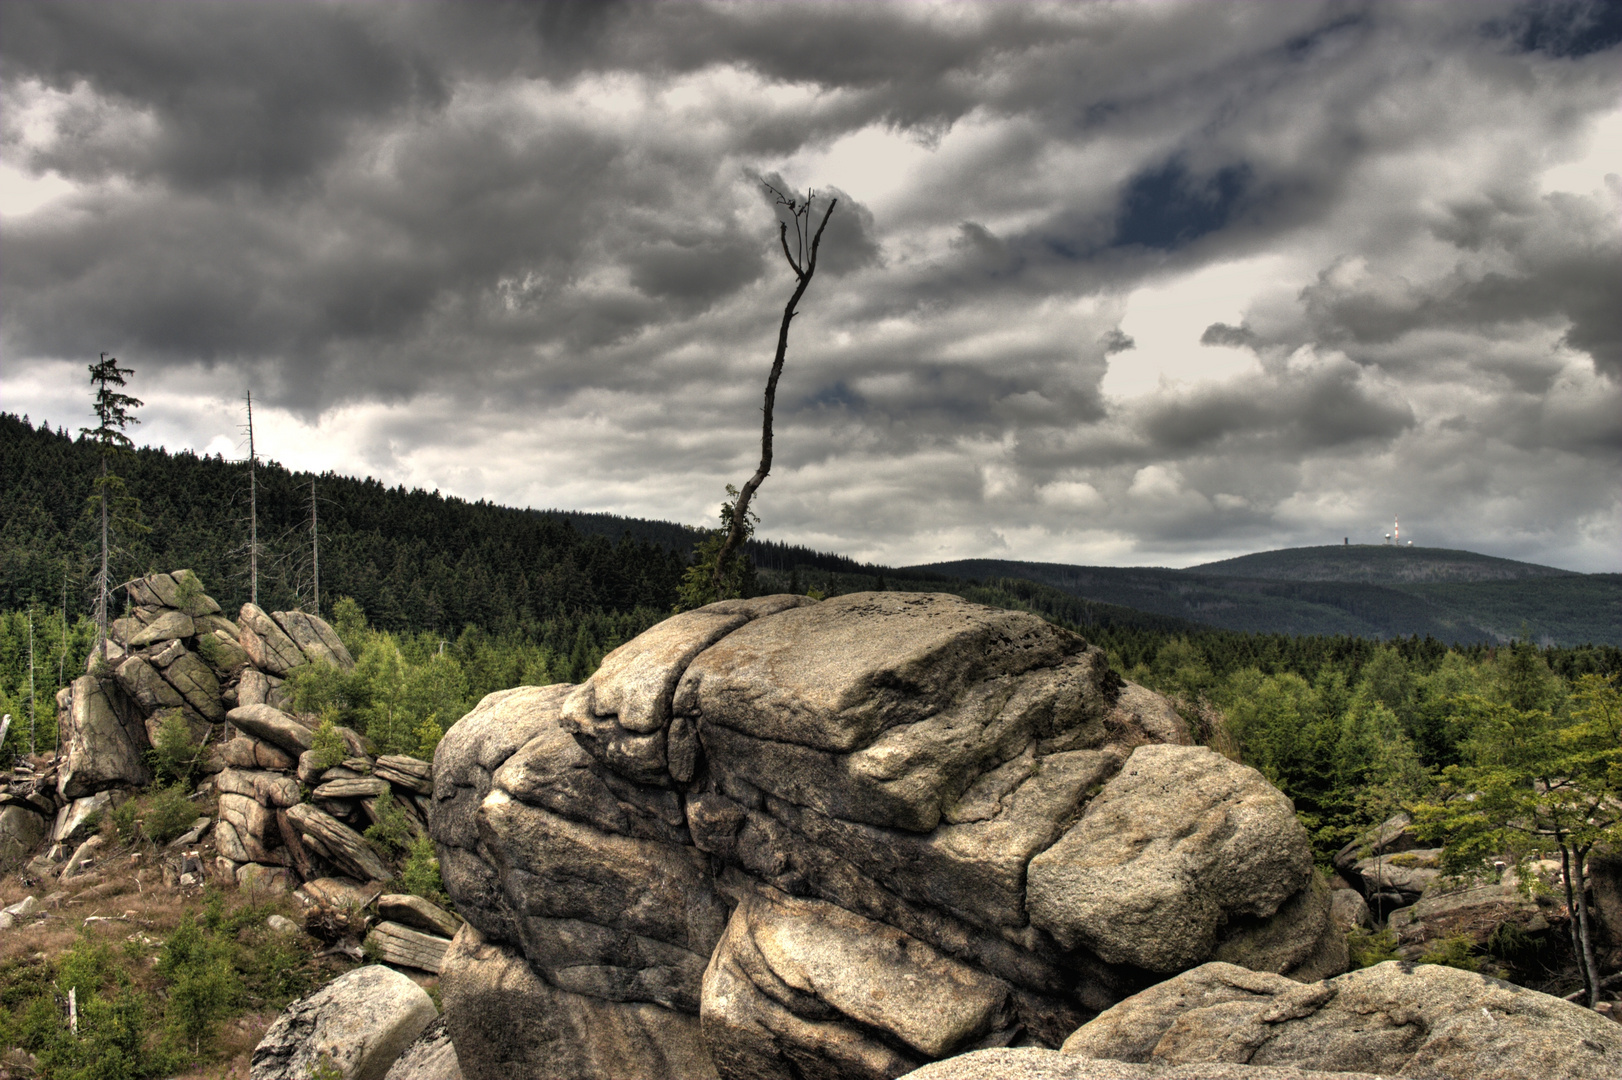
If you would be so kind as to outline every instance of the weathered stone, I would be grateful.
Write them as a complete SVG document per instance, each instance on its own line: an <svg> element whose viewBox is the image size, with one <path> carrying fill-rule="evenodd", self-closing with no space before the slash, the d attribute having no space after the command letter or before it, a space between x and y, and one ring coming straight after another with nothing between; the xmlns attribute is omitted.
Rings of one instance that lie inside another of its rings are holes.
<svg viewBox="0 0 1622 1080"><path fill-rule="evenodd" d="M385 1080L463 1080L459 1059L446 1027L444 1017L442 1016L428 1026L415 1042L403 1052L386 1075Z"/></svg>
<svg viewBox="0 0 1622 1080"><path fill-rule="evenodd" d="M218 604L203 594L201 582L191 570L179 570L171 573L157 573L126 582L122 587L136 604L148 607L180 609L189 615L205 615L220 612Z"/></svg>
<svg viewBox="0 0 1622 1080"><path fill-rule="evenodd" d="M164 642L192 637L195 632L193 620L189 615L177 610L166 610L152 622L130 636L127 644L130 649L141 649Z"/></svg>
<svg viewBox="0 0 1622 1080"><path fill-rule="evenodd" d="M221 772L215 782L220 791L248 797L267 807L290 807L301 802L301 793L297 780L290 775L258 770L227 769Z"/></svg>
<svg viewBox="0 0 1622 1080"><path fill-rule="evenodd" d="M184 832L166 845L170 849L185 848L196 844L213 824L213 819L207 816L202 816L195 819L190 827Z"/></svg>
<svg viewBox="0 0 1622 1080"><path fill-rule="evenodd" d="M239 624L220 614L202 614L192 616L196 634L200 637L205 635L224 638L230 642L233 648L240 650L237 640L240 633Z"/></svg>
<svg viewBox="0 0 1622 1080"><path fill-rule="evenodd" d="M59 881L65 882L86 872L95 862L100 848L104 847L105 841L103 835L97 834L84 839L73 851L65 861L58 877Z"/></svg>
<svg viewBox="0 0 1622 1080"><path fill-rule="evenodd" d="M1085 944L1110 963L1129 963L1159 972L1177 971L1209 956L1222 926L1236 916L1268 917L1307 883L1312 871L1310 846L1288 800L1258 773L1202 747L1141 746L1091 803L1071 831L1030 863L1028 900L1033 921L1067 948Z"/></svg>
<svg viewBox="0 0 1622 1080"><path fill-rule="evenodd" d="M701 1037L699 1017L644 1002L620 1002L558 989L537 976L521 954L502 945L487 943L470 923L459 931L442 967L441 988L448 1028L466 1080L581 1080L591 1077L649 1080L719 1080Z"/></svg>
<svg viewBox="0 0 1622 1080"><path fill-rule="evenodd" d="M1588 865L1588 877L1591 887L1593 913L1610 943L1622 947L1622 852L1610 851L1596 851L1591 855Z"/></svg>
<svg viewBox="0 0 1622 1080"><path fill-rule="evenodd" d="M44 841L49 831L49 824L46 818L31 807L12 804L0 809L0 859L9 862L22 860Z"/></svg>
<svg viewBox="0 0 1622 1080"><path fill-rule="evenodd" d="M389 791L390 787L387 781L372 777L358 777L336 779L324 782L312 792L312 798L325 799L372 798Z"/></svg>
<svg viewBox="0 0 1622 1080"><path fill-rule="evenodd" d="M274 932L280 934L291 934L299 932L299 926L292 920L280 914L271 914L266 921L267 927Z"/></svg>
<svg viewBox="0 0 1622 1080"><path fill-rule="evenodd" d="M1419 837L1408 814L1398 813L1341 848L1333 858L1334 867L1356 886L1361 886L1356 869L1358 861L1365 858L1402 853L1427 847L1429 842Z"/></svg>
<svg viewBox="0 0 1622 1080"><path fill-rule="evenodd" d="M84 675L72 683L66 729L62 732L64 751L57 778L57 789L64 798L75 799L115 785L143 786L151 780L144 758L146 744L144 727L134 708L115 682Z"/></svg>
<svg viewBox="0 0 1622 1080"><path fill-rule="evenodd" d="M765 888L741 895L706 976L703 1013L705 1036L723 1076L795 1077L797 1061L867 1062L857 1068L875 1076L895 1075L893 1070L948 1055L1001 1029L1011 1038L1015 1021L1009 986L892 928L821 901L798 900ZM896 1053L893 1042L909 1047L914 1057Z"/></svg>
<svg viewBox="0 0 1622 1080"><path fill-rule="evenodd" d="M251 861L250 854L231 821L221 820L215 827L214 840L215 846L221 856L235 864L245 863ZM232 865L230 873L234 881L236 866Z"/></svg>
<svg viewBox="0 0 1622 1080"><path fill-rule="evenodd" d="M1428 943L1454 937L1464 937L1482 947L1500 926L1510 924L1523 931L1536 932L1547 928L1547 922L1538 904L1522 893L1514 879L1445 891L1432 889L1416 903L1391 913L1388 924L1396 933L1402 955L1419 955Z"/></svg>
<svg viewBox="0 0 1622 1080"><path fill-rule="evenodd" d="M162 669L163 678L182 696L188 709L205 720L216 722L224 717L218 681L209 666L194 653L183 652L175 660Z"/></svg>
<svg viewBox="0 0 1622 1080"><path fill-rule="evenodd" d="M325 766L321 764L320 756L316 751L306 750L299 754L297 764L297 776L301 783L313 787L319 784L323 775L327 770Z"/></svg>
<svg viewBox="0 0 1622 1080"><path fill-rule="evenodd" d="M374 774L397 786L419 794L430 794L433 788L431 763L416 758L403 755L382 755L374 762Z"/></svg>
<svg viewBox="0 0 1622 1080"><path fill-rule="evenodd" d="M1441 849L1411 849L1404 852L1374 856L1358 860L1352 868L1364 891L1370 896L1380 893L1392 893L1399 897L1397 904L1404 906L1414 903L1441 875L1440 863Z"/></svg>
<svg viewBox="0 0 1622 1080"><path fill-rule="evenodd" d="M184 705L185 699L159 672L144 656L132 656L125 659L116 670L116 679L122 688L135 703L142 713L150 716L161 711L179 709Z"/></svg>
<svg viewBox="0 0 1622 1080"><path fill-rule="evenodd" d="M227 719L240 730L251 736L269 742L290 754L300 754L311 747L313 731L280 709L264 704L238 706L227 714Z"/></svg>
<svg viewBox="0 0 1622 1080"><path fill-rule="evenodd" d="M980 1050L932 1064L905 1075L907 1080L1384 1080L1363 1072L1328 1072L1290 1067L1262 1067L1239 1064L1203 1064L1165 1067L1077 1057L1045 1049L1030 1047Z"/></svg>
<svg viewBox="0 0 1622 1080"><path fill-rule="evenodd" d="M289 887L287 871L283 868L250 862L236 869L236 878L239 889L249 892L287 892Z"/></svg>
<svg viewBox="0 0 1622 1080"><path fill-rule="evenodd" d="M301 889L313 903L326 907L358 910L367 907L378 893L374 890L348 879L334 878L320 878L304 882Z"/></svg>
<svg viewBox="0 0 1622 1080"><path fill-rule="evenodd" d="M377 906L379 914L382 918L448 938L453 937L462 925L463 920L422 898L411 894L387 894L377 897Z"/></svg>
<svg viewBox="0 0 1622 1080"><path fill-rule="evenodd" d="M844 820L918 832L930 831L977 777L1044 739L1048 751L1100 746L1108 740L1104 721L1114 708L1122 685L1097 650L1088 650L1083 640L1031 615L980 607L947 595L861 592L754 620L718 641L692 661L679 682L672 708L679 715L703 717L698 730L712 769L724 783L737 779L784 800Z"/></svg>
<svg viewBox="0 0 1622 1080"><path fill-rule="evenodd" d="M250 1071L251 1080L308 1080L324 1062L346 1080L381 1080L400 1055L436 1017L437 1011L427 993L405 976L381 965L368 965L345 974L316 993L287 1007L254 1050Z"/></svg>
<svg viewBox="0 0 1622 1080"><path fill-rule="evenodd" d="M267 838L274 835L275 825L274 812L250 796L232 793L222 793L219 797L219 809L222 820L230 824L244 840L251 837L262 842Z"/></svg>
<svg viewBox="0 0 1622 1080"><path fill-rule="evenodd" d="M438 974L450 942L450 938L428 933L390 921L380 922L367 936L365 946L369 953L383 962Z"/></svg>
<svg viewBox="0 0 1622 1080"><path fill-rule="evenodd" d="M304 655L297 645L282 629L275 620L256 605L251 603L243 605L237 621L240 629L239 644L258 669L276 676L285 676L294 668L306 662Z"/></svg>
<svg viewBox="0 0 1622 1080"><path fill-rule="evenodd" d="M1577 1080L1611 1080L1622 1062L1622 1027L1572 1003L1479 975L1439 965L1413 966L1393 961L1317 983L1303 984L1226 965L1206 964L1126 1000L1079 1029L1065 1044L1064 1053L1174 1066L1224 1062L1426 1078L1470 1077L1474 1080L1520 1080L1532 1076Z"/></svg>
<svg viewBox="0 0 1622 1080"><path fill-rule="evenodd" d="M1315 873L1310 876L1306 887L1280 905L1276 913L1263 919L1237 917L1228 924L1210 955L1212 960L1235 964L1252 970L1286 974L1297 981L1308 982L1340 974L1347 969L1349 959L1345 933L1331 919L1331 895L1325 880Z"/></svg>
<svg viewBox="0 0 1622 1080"><path fill-rule="evenodd" d="M294 759L283 750L269 743L247 736L239 736L219 745L216 754L223 767L280 771L286 771L294 768Z"/></svg>
<svg viewBox="0 0 1622 1080"><path fill-rule="evenodd" d="M330 815L308 804L300 804L290 808L287 812L289 818L307 842L345 872L363 880L387 881L392 875L377 854L359 834Z"/></svg>
<svg viewBox="0 0 1622 1080"><path fill-rule="evenodd" d="M272 682L263 672L249 667L242 672L237 686L238 706L245 706L267 704Z"/></svg>
<svg viewBox="0 0 1622 1080"><path fill-rule="evenodd" d="M1331 894L1331 919L1344 934L1354 929L1371 929L1373 925L1369 907L1361 894L1354 889L1334 889Z"/></svg>
<svg viewBox="0 0 1622 1080"><path fill-rule="evenodd" d="M345 671L353 669L354 660L336 633L325 621L301 611L274 612L273 619L296 645L309 662L325 663Z"/></svg>

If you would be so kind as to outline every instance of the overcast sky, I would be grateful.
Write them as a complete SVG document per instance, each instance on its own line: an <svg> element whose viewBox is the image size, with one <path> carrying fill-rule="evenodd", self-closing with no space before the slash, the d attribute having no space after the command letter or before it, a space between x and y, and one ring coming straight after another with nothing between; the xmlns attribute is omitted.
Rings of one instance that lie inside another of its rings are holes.
<svg viewBox="0 0 1622 1080"><path fill-rule="evenodd" d="M1622 571L1622 3L691 4L7 3L0 18L0 408L74 428L89 422L86 365L105 349L134 369L141 442L240 456L241 396L253 390L260 452L281 462L519 505L593 510L702 523L759 458L759 400L791 284L764 181L839 198L791 343L778 399L775 465L757 500L762 535L894 564L967 557L1179 566L1272 547L1380 540L1400 514L1403 538L1588 570Z"/></svg>

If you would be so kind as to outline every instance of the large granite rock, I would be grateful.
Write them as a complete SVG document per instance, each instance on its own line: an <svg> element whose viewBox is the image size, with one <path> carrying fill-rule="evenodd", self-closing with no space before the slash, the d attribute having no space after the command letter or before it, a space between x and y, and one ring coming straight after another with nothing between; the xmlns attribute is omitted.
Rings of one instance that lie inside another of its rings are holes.
<svg viewBox="0 0 1622 1080"><path fill-rule="evenodd" d="M239 645L258 669L274 676L284 677L294 668L306 662L303 652L276 621L256 605L249 602L241 608L237 622L239 626Z"/></svg>
<svg viewBox="0 0 1622 1080"><path fill-rule="evenodd" d="M1394 961L1307 985L1217 962L1188 971L1126 1000L1080 1028L1063 1045L1064 1054L1165 1066L1223 1063L1367 1073L1430 1080L1527 1080L1612 1080L1622 1073L1622 1026L1577 1005L1485 976L1438 965L1415 966Z"/></svg>
<svg viewBox="0 0 1622 1080"><path fill-rule="evenodd" d="M115 680L86 675L75 680L68 689L68 707L62 732L63 762L57 774L57 790L66 799L77 799L114 786L138 787L150 783L151 775L144 757L148 747L145 728L137 709Z"/></svg>
<svg viewBox="0 0 1622 1080"><path fill-rule="evenodd" d="M271 1026L251 1056L250 1080L309 1080L322 1065L336 1069L342 1080L382 1080L394 1063L438 1015L430 996L407 977L382 965L368 965L345 974L312 995L289 1006Z"/></svg>
<svg viewBox="0 0 1622 1080"><path fill-rule="evenodd" d="M469 1080L510 1075L675 1078L891 1077L940 1057L1021 1040L1055 1048L1086 1019L1168 974L1220 954L1307 979L1343 969L1345 952L1291 805L1257 774L1196 746L1164 699L1122 681L1084 640L1028 614L994 610L942 595L869 592L818 603L790 596L726 602L676 616L613 652L587 683L494 693L446 734L435 757L430 828L463 927L442 966L448 1024Z"/></svg>

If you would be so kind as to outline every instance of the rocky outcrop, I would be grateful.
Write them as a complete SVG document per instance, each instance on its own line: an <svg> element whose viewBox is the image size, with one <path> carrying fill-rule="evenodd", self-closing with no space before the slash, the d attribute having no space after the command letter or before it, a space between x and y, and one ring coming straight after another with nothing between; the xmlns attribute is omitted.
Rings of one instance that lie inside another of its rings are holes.
<svg viewBox="0 0 1622 1080"><path fill-rule="evenodd" d="M1622 1072L1622 1027L1590 1011L1556 998L1477 974L1438 965L1414 966L1392 961L1316 983L1302 983L1225 964L1209 963L1159 984L1115 1006L1076 1031L1062 1046L1065 1055L1167 1066L1225 1063L1423 1078L1471 1077L1475 1080L1522 1080L1534 1076L1558 1080L1610 1080Z"/></svg>
<svg viewBox="0 0 1622 1080"><path fill-rule="evenodd" d="M64 799L78 799L112 787L132 787L147 784L152 777L143 757L148 742L140 714L116 682L88 675L78 678L62 692L68 698L64 704L59 695L59 715L67 720L61 735L65 760L57 775L57 789Z"/></svg>
<svg viewBox="0 0 1622 1080"><path fill-rule="evenodd" d="M436 1018L438 1012L428 994L403 974L379 965L369 965L347 973L314 994L291 1005L276 1020L252 1054L250 1080L309 1080L320 1066L336 1069L343 1080L381 1080L400 1056Z"/></svg>
<svg viewBox="0 0 1622 1080"><path fill-rule="evenodd" d="M401 1055L385 1076L385 1080L463 1080L456 1051L442 1017L433 1022Z"/></svg>
<svg viewBox="0 0 1622 1080"><path fill-rule="evenodd" d="M892 1077L937 1058L1017 1041L1055 1047L1085 1019L1162 977L1220 954L1310 979L1344 968L1344 948L1292 807L1256 773L1194 745L1167 702L1115 676L1096 647L1031 615L983 608L950 596L876 592L821 602L786 596L720 603L671 618L609 655L587 683L494 693L447 733L436 754L431 825L448 891L467 922L442 964L448 1024L469 1080L518 1072L541 1077Z"/></svg>
<svg viewBox="0 0 1622 1080"><path fill-rule="evenodd" d="M982 1050L936 1063L905 1075L910 1080L1383 1080L1363 1072L1328 1072L1290 1067L1261 1067L1237 1064L1206 1064L1163 1067L1075 1057L1040 1048Z"/></svg>

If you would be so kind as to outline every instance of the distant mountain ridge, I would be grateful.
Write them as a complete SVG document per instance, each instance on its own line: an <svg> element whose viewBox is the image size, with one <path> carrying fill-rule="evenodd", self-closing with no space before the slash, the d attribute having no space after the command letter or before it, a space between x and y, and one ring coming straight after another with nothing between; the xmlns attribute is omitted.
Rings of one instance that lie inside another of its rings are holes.
<svg viewBox="0 0 1622 1080"><path fill-rule="evenodd" d="M1454 549L1384 545L1333 545L1274 550L1245 555L1186 568L1189 573L1273 580L1351 582L1391 585L1428 583L1502 581L1561 576L1583 576L1572 571Z"/></svg>
<svg viewBox="0 0 1622 1080"><path fill-rule="evenodd" d="M1021 578L1060 589L1075 596L1236 631L1373 637L1430 636L1449 643L1503 643L1525 634L1545 644L1622 644L1622 575L1579 573L1456 550L1369 546L1315 547L1258 553L1187 569L1094 567L987 559L936 563L899 570L974 579Z"/></svg>

